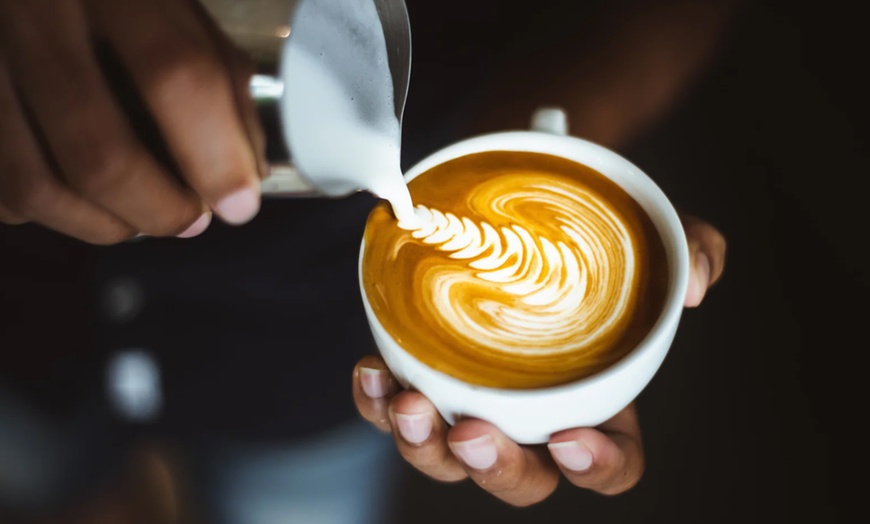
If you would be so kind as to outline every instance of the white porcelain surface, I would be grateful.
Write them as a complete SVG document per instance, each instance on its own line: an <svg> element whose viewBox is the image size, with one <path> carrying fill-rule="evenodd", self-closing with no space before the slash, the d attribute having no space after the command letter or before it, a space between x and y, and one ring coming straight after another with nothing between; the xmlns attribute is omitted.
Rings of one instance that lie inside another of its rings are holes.
<svg viewBox="0 0 870 524"><path fill-rule="evenodd" d="M528 444L546 442L553 433L567 428L596 426L613 416L631 402L651 380L668 352L679 322L688 283L689 267L687 242L678 215L667 198L649 177L627 160L607 149L579 138L535 131L518 131L492 134L469 139L440 150L414 166L406 175L408 181L433 167L455 158L485 151L523 151L549 154L575 161L593 168L622 186L647 212L663 239L669 263L669 284L664 311L649 335L632 351L616 364L597 374L566 385L532 390L494 389L467 384L428 367L406 352L389 336L372 311L362 284L362 256L360 256L360 281L366 313L377 345L391 371L405 387L411 387L425 394L450 424L463 417L481 418L494 424L515 441Z"/></svg>

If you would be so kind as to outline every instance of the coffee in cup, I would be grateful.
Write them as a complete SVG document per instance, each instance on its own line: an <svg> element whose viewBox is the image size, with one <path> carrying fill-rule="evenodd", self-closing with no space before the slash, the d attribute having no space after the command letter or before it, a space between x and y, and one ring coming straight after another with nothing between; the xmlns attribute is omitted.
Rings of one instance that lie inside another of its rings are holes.
<svg viewBox="0 0 870 524"><path fill-rule="evenodd" d="M428 366L470 384L496 388L523 389L555 386L590 376L622 358L648 334L661 313L667 286L667 262L662 241L651 221L639 204L613 181L589 167L567 159L535 152L489 151L456 158L427 170L408 184L419 219L412 230L401 229L386 202L372 211L367 224L362 271L365 290L375 314L388 333L409 353Z"/></svg>
<svg viewBox="0 0 870 524"><path fill-rule="evenodd" d="M650 381L669 350L681 316L689 275L688 247L680 219L667 197L647 175L626 159L594 143L561 134L557 126L542 125L534 131L511 131L470 138L437 151L406 172L419 219L399 224L386 207L376 207L369 219L360 252L359 275L364 308L378 349L397 381L426 395L449 424L465 416L488 420L517 443L545 443L554 432L570 428L596 426L615 415L633 400ZM537 113L534 122L564 122L564 114L551 109Z"/></svg>

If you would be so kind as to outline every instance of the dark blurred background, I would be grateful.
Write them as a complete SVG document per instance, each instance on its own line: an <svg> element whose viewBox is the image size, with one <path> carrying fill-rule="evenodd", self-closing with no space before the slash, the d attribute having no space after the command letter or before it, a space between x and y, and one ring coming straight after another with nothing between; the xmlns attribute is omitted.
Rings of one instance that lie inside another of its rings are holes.
<svg viewBox="0 0 870 524"><path fill-rule="evenodd" d="M699 309L687 311L669 357L638 401L648 462L645 476L635 489L616 497L598 496L563 484L552 498L531 508L512 509L468 483L453 485L434 483L404 465L396 492L384 494L398 505L398 522L649 522L749 522L786 521L836 522L841 519L842 475L854 455L847 433L854 433L849 384L857 384L844 369L855 369L865 350L868 288L866 176L870 175L866 128L868 83L863 79L868 42L861 18L847 7L746 1L716 62L664 121L620 152L651 175L682 209L711 221L727 236L729 249L725 274ZM97 319L107 301L93 286L104 256L100 251L32 226L0 228L0 409L5 398L14 398L46 420L61 420L88 404L89 416L75 416L78 437L98 449L147 447L151 429L111 422L101 396L106 353ZM414 71L405 125L406 163L445 144L431 130L436 115L461 102L461 83L425 97L415 85L450 71L443 38L463 40L461 30L476 32L475 25L425 26L413 18L423 16L409 1L415 38ZM258 224L282 213L282 202L267 202L263 215L251 227L250 253L267 255L270 238ZM199 427L257 425L258 413L270 411L238 400L249 418L234 418L234 411L218 412ZM96 478L138 478L134 466L83 464L74 467L75 474ZM323 384L346 384L353 358L327 369ZM0 479L16 460L0 448ZM341 204L365 209L371 201L358 195ZM160 265L147 274L156 281L174 269ZM244 234L216 226L206 235ZM279 374L282 368L261 360L253 363ZM249 383L237 379L223 387L246 389ZM0 438L9 429L8 420L0 419ZM172 424L163 423L162 443ZM349 393L344 413L353 412ZM456 60L456 69L474 64ZM206 265L210 258L186 262ZM305 209L293 216L305 221ZM308 413L302 401L296 413Z"/></svg>
<svg viewBox="0 0 870 524"><path fill-rule="evenodd" d="M867 139L868 83L862 72L869 40L858 13L839 4L745 2L720 57L699 84L662 123L621 152L652 176L681 208L718 226L729 241L724 279L712 289L699 309L686 311L670 355L638 401L647 457L647 470L641 483L628 493L612 498L578 491L564 481L553 498L536 507L517 510L480 495L473 485L445 486L410 475L408 522L476 522L482 519L494 522L835 522L846 517L840 512L845 472L858 452L848 434L862 381L847 373L864 351L869 277L866 180L870 173Z"/></svg>

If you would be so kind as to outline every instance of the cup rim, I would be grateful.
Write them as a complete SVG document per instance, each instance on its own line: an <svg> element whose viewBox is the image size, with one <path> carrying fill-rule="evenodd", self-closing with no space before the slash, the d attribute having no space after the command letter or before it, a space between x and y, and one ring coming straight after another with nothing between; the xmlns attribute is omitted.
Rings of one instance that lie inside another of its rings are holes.
<svg viewBox="0 0 870 524"><path fill-rule="evenodd" d="M404 175L406 183L437 165L475 153L509 151L548 154L585 165L583 161L562 154L544 151L532 146L546 143L579 149L584 148L601 160L614 161L629 169L644 187L645 193L657 202L657 210L670 231L662 231L654 217L650 216L664 245L669 268L669 279L664 306L656 321L641 341L620 359L607 367L588 376L557 385L534 388L499 388L469 383L430 367L401 346L386 329L374 313L366 293L362 272L365 249L365 236L361 241L358 265L358 276L362 300L369 320L377 323L378 328L387 335L394 348L439 379L455 387L478 393L488 393L504 397L526 398L566 393L606 382L621 374L648 353L661 345L661 339L669 336L667 326L679 322L684 306L684 298L688 288L689 266L688 245L679 216L670 200L650 177L631 162L617 153L600 145L580 137L543 132L518 130L497 132L475 136L455 142L430 154L413 165ZM638 200L631 192L607 173L596 169L600 173L627 191L633 199ZM510 146L486 147L480 146L498 139ZM648 215L653 215L642 202L637 202Z"/></svg>

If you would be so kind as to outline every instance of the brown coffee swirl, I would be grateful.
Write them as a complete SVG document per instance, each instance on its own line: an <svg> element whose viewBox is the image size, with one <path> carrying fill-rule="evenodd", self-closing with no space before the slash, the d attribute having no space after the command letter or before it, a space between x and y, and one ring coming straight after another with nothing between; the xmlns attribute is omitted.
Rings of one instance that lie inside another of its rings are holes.
<svg viewBox="0 0 870 524"><path fill-rule="evenodd" d="M634 201L614 183L585 166L542 154L491 152L456 159L424 173L409 184L419 220L412 230L402 230L384 205L373 210L367 225L363 267L364 287L378 319L403 348L428 365L467 382L493 387L530 388L559 384L597 372L622 357L648 332L664 300L664 250L648 218Z"/></svg>

